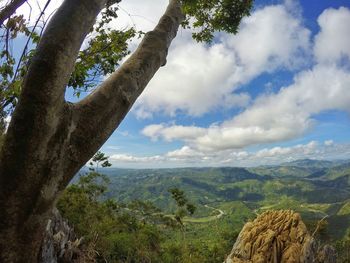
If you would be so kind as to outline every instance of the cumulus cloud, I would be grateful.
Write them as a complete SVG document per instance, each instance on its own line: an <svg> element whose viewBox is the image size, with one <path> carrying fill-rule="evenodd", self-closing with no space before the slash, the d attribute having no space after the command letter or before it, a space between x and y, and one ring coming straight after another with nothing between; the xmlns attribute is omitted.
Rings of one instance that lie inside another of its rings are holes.
<svg viewBox="0 0 350 263"><path fill-rule="evenodd" d="M310 129L315 122L313 117L323 111L334 109L350 111L350 94L348 90L350 86L350 73L343 69L335 66L324 66L320 65L311 70L304 71L296 76L292 85L282 88L277 94L270 94L261 96L247 109L230 120L224 122L219 125L213 125L207 128L192 126L181 126L177 125L169 126L165 126L164 124L147 126L141 133L154 139L162 138L168 141L175 140L180 140L184 141L194 148L206 151L243 148L250 145L283 141L300 136Z"/></svg>
<svg viewBox="0 0 350 263"><path fill-rule="evenodd" d="M320 32L315 38L315 55L321 61L311 69L302 71L295 76L293 84L282 88L276 93L261 94L254 102L241 113L222 123L204 127L172 125L159 125L157 129L149 130L153 125L145 128L141 133L154 139L162 138L168 141L175 140L183 141L193 148L208 152L212 151L243 148L252 145L284 141L301 136L311 129L315 123L314 117L327 110L333 110L350 111L350 95L348 91L350 86L350 73L347 66L335 63L322 63L327 60L335 61L348 52L348 46L344 46L338 40L345 36L349 42L350 28L341 26L337 27L338 23L343 22L350 17L350 10L343 8L336 10L331 8L323 12L318 19L321 28ZM259 33L265 35L272 34L268 29L266 34L246 25L254 24L256 20L260 21L259 25L269 23L261 21L268 20L274 20L263 12L275 14L271 17L277 17L284 12L280 6L271 6L258 11L243 22L242 35L233 36L239 41L234 42L235 48L240 51L240 57L249 64L253 65L252 70L259 73L260 65L266 65L267 61L273 65L274 59L270 60L265 57L266 52L261 49L256 52L243 48L249 45L249 41L252 36L259 38ZM284 47L279 50L275 42L269 40L263 46L276 52L276 59L284 62L286 66L293 66L293 62L289 62L289 56L284 57L285 52ZM325 40L328 47L336 51L330 51L330 55L326 57L322 50ZM332 28L339 28L330 35L328 22L332 24ZM308 32L305 31L302 39L307 39ZM257 40L253 37L251 41L256 44ZM305 40L301 46L308 44ZM288 24L293 25L293 21L289 21ZM282 42L289 42L285 38ZM250 30L244 30L247 26ZM290 46L285 50L291 50ZM275 65L281 65L281 61ZM296 43L291 46L298 46ZM295 52L300 52L296 48Z"/></svg>
<svg viewBox="0 0 350 263"><path fill-rule="evenodd" d="M182 148L172 151L169 152L165 155L170 158L181 159L190 159L196 157L202 157L206 156L202 153L193 149L188 146L183 146Z"/></svg>
<svg viewBox="0 0 350 263"><path fill-rule="evenodd" d="M179 111L194 116L200 116L210 111L220 108L246 107L250 100L249 94L240 92L238 88L264 72L273 72L282 68L293 69L299 68L305 64L305 57L310 48L310 32L302 24L301 20L296 15L290 13L285 5L275 5L256 10L250 17L243 19L239 33L235 36L222 34L214 44L209 46L204 44L194 43L190 36L190 32L184 30L180 31L180 35L175 40L169 53L167 65L157 73L139 99L134 110L138 117L150 117L155 112L161 112L168 115L173 116Z"/></svg>
<svg viewBox="0 0 350 263"><path fill-rule="evenodd" d="M183 110L191 115L198 116L217 106L230 93L232 81L229 77L235 66L235 58L233 53L228 50L221 44L217 44L211 47L206 47L201 44L195 44L190 41L177 45L175 49L170 51L169 55L168 64L157 73L139 99L135 112L146 111L151 113L163 110L166 114L174 116L177 110ZM245 94L236 95L236 101L242 106L249 101L249 96Z"/></svg>
<svg viewBox="0 0 350 263"><path fill-rule="evenodd" d="M327 146L332 146L334 143L334 141L332 140L327 140L323 143Z"/></svg>
<svg viewBox="0 0 350 263"><path fill-rule="evenodd" d="M218 163L247 162L277 158L281 156L312 156L307 152L320 154L329 151L350 152L348 146L342 148L331 140L326 141L321 144L313 142L307 145L267 148L253 154L243 150L246 146L284 141L298 137L312 129L315 123L314 117L326 110L350 111L350 74L349 70L350 52L350 9L343 7L338 9L328 8L318 18L320 29L312 44L310 32L303 24L300 9L295 7L295 1L285 0L283 4L267 6L254 11L251 16L243 19L239 32L236 36L220 34L214 43L210 46L193 42L188 30L181 30L171 47L167 65L157 73L139 99L133 110L138 117L149 118L157 111L174 117L178 111L194 116L200 116L211 111L226 108L243 108L242 112L221 123L203 127L178 125L162 123L150 125L144 128L142 133L153 140L183 141L186 146L163 155L141 157L125 154L112 155L114 160L131 163L178 161ZM120 29L136 25L136 29L147 31L153 28L164 11L168 2L164 0L149 0L141 3L137 0L122 1L118 19L112 22L114 26ZM252 101L249 94L238 89L266 71L272 73L281 69L286 69L293 72L303 70L296 75L292 84L282 88L276 93L267 93ZM310 69L303 71L305 65L309 66L311 52L314 57L314 66ZM62 1L53 1L48 12L52 12ZM24 5L18 12L29 14L28 6ZM133 49L140 40L134 40ZM42 8L46 1L39 0ZM32 13L33 19L40 14Z"/></svg>
<svg viewBox="0 0 350 263"><path fill-rule="evenodd" d="M280 147L264 148L255 152L243 151L227 150L205 153L198 151L187 146L181 148L167 153L163 155L159 155L142 157L123 154L116 154L111 156L111 161L116 165L123 167L163 167L204 166L235 166L248 167L253 166L278 164L294 160L307 158L316 159L328 159L350 158L350 144L340 144L314 141L310 142L286 147Z"/></svg>
<svg viewBox="0 0 350 263"><path fill-rule="evenodd" d="M260 150L254 155L258 158L265 158L280 157L285 158L283 157L289 155L289 158L295 156L305 157L311 155L319 154L320 152L319 145L316 141L312 141L307 144L301 144L291 147L274 147L269 149L267 148Z"/></svg>
<svg viewBox="0 0 350 263"><path fill-rule="evenodd" d="M147 157L139 157L131 155L125 154L113 154L115 155L111 155L109 158L112 162L114 161L132 163L137 163L156 162L163 161L164 159L164 157L158 155Z"/></svg>
<svg viewBox="0 0 350 263"><path fill-rule="evenodd" d="M142 3L138 0L129 0L127 1L122 1L119 5L118 18L114 22L115 26L119 28L125 28L134 27L138 30L146 32L153 29L158 22L159 19L166 9L169 1L159 0L150 0L142 1Z"/></svg>
<svg viewBox="0 0 350 263"><path fill-rule="evenodd" d="M157 124L155 125L151 125L147 126L142 130L142 134L149 137L153 140L163 139L167 141L171 141L176 140L180 138L185 141L191 141L198 137L198 136L202 136L206 134L206 129L198 127L192 126L188 126L176 125L168 126L164 124Z"/></svg>
<svg viewBox="0 0 350 263"><path fill-rule="evenodd" d="M350 9L343 7L338 9L328 8L319 16L318 21L320 27L320 31L316 37L315 40L314 52L316 60L320 63L339 63L344 58L348 60L350 59L350 36L349 38L350 31L349 27L350 23Z"/></svg>
<svg viewBox="0 0 350 263"><path fill-rule="evenodd" d="M234 36L226 36L224 40L227 46L233 50L237 55L239 61L238 65L242 67L242 71L239 73L249 80L254 77L264 72L271 72L278 68L282 67L290 69L296 68L305 63L305 54L309 51L310 45L310 31L303 26L299 17L292 15L284 5L276 5L272 6L268 6L255 12L250 16L243 20L238 34Z"/></svg>
<svg viewBox="0 0 350 263"><path fill-rule="evenodd" d="M298 12L290 12L290 1L286 1L285 4L269 6L257 10L249 17L243 19L239 34L235 36L222 34L212 46L196 43L191 39L191 32L181 29L171 48L168 59L168 64L157 73L139 99L133 110L136 115L141 118L150 118L154 112L160 112L174 117L178 111L194 116L200 116L210 111L225 108L239 108L248 106L251 100L249 94L238 90L241 85L246 83L264 72L272 72L281 68L295 69L303 64L302 58L308 53L310 42L310 32L303 26ZM147 31L153 29L166 7L169 1L161 0L144 1L130 0L121 2L118 18L110 23L112 27L122 29L134 26L139 30ZM49 7L48 14L61 4L62 0L52 1ZM29 14L29 6L25 4L18 12ZM131 44L131 50L135 49L140 40L136 38ZM38 8L33 8L32 16L36 17ZM47 2L41 0L37 2L42 6Z"/></svg>

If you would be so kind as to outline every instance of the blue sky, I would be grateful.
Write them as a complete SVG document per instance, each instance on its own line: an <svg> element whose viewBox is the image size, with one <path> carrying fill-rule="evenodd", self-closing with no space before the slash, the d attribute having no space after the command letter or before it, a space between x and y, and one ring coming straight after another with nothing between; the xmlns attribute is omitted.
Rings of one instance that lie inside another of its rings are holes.
<svg viewBox="0 0 350 263"><path fill-rule="evenodd" d="M236 36L219 33L211 45L197 43L191 39L191 32L181 29L169 52L167 65L160 69L117 130L101 149L110 156L114 167L145 168L195 166L249 166L278 163L303 158L328 159L350 159L350 91L350 2L346 0L257 0L252 14L242 21L239 32ZM124 28L134 25L139 29L146 31L152 29L166 7L168 0L126 0L121 3L120 17L112 22L115 27ZM134 40L129 47L134 50L140 40ZM66 99L76 101L68 90Z"/></svg>
<svg viewBox="0 0 350 263"><path fill-rule="evenodd" d="M349 158L349 135L350 121L348 116L350 99L348 93L350 82L349 60L350 52L350 5L348 1L256 1L251 17L244 20L237 36L218 34L213 45L209 46L198 44L190 39L190 33L182 30L175 41L169 53L168 64L158 72L134 107L117 130L101 149L110 155L115 166L128 167L229 166L246 166L277 163L302 158L334 159ZM150 7L142 16L154 21L162 13L153 14ZM143 9L136 10L132 3L124 8L131 14L139 14ZM148 23L140 19L133 23L141 26ZM167 1L156 1L155 5L164 7Z"/></svg>

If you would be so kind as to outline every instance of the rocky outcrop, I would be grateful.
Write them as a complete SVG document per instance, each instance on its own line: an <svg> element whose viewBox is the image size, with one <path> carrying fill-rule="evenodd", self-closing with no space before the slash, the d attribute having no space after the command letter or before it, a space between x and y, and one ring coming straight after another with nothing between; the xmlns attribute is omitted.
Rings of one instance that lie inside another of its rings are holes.
<svg viewBox="0 0 350 263"><path fill-rule="evenodd" d="M41 249L41 263L61 263L76 262L74 263L83 262L89 262L84 260L83 259L83 254L81 248L80 249L82 238L78 239L74 232L74 230L68 223L65 219L63 219L58 210L54 209L52 213L51 219L48 221L46 229L44 238Z"/></svg>
<svg viewBox="0 0 350 263"><path fill-rule="evenodd" d="M334 248L327 246L318 249L317 242L309 233L299 214L289 210L282 210L280 211L268 211L258 216L253 222L249 222L244 226L237 239L230 254L224 263L336 263L336 256Z"/></svg>

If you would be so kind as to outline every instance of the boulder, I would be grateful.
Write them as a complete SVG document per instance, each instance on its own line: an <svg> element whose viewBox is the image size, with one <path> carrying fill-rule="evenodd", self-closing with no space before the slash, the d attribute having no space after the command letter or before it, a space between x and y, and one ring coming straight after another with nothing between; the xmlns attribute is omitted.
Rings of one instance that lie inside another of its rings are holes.
<svg viewBox="0 0 350 263"><path fill-rule="evenodd" d="M258 216L254 221L246 223L239 235L230 254L224 263L322 263L336 263L335 249L330 246L326 246L319 248L315 240L309 233L299 214L289 210L282 210L278 211L268 211Z"/></svg>

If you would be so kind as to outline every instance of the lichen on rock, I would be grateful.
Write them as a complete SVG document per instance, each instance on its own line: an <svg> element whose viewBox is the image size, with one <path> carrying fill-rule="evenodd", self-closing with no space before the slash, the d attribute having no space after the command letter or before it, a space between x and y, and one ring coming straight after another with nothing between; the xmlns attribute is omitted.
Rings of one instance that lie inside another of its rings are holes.
<svg viewBox="0 0 350 263"><path fill-rule="evenodd" d="M82 238L77 238L73 228L69 224L60 214L58 210L54 209L52 212L51 217L47 224L46 228L43 242L41 248L40 263L75 263L86 262L88 261L83 261L82 257L81 244Z"/></svg>
<svg viewBox="0 0 350 263"><path fill-rule="evenodd" d="M239 235L228 258L226 259L225 263L332 263L336 261L335 253L333 248L329 246L319 248L316 241L309 233L299 214L289 210L281 210L279 211L268 211L258 216L254 221L246 223Z"/></svg>

